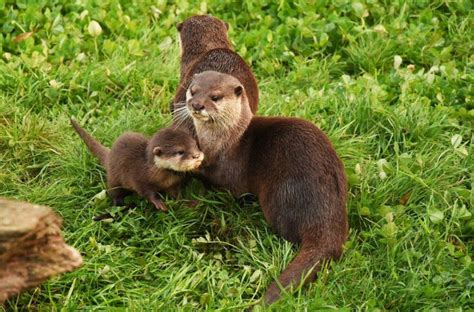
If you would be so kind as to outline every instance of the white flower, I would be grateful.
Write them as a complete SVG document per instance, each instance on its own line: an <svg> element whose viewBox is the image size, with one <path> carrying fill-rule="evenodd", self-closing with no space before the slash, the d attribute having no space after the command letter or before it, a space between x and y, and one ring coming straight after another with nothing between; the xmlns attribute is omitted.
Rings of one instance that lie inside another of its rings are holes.
<svg viewBox="0 0 474 312"><path fill-rule="evenodd" d="M89 34L93 37L97 37L102 33L102 29L99 23L93 20L89 23L88 28L88 30Z"/></svg>
<svg viewBox="0 0 474 312"><path fill-rule="evenodd" d="M79 20L83 20L89 13L88 10L85 10L81 12L79 18L81 19Z"/></svg>
<svg viewBox="0 0 474 312"><path fill-rule="evenodd" d="M394 58L394 65L393 65L395 69L398 69L400 66L403 60L402 60L401 56L397 55L395 55Z"/></svg>
<svg viewBox="0 0 474 312"><path fill-rule="evenodd" d="M57 89L59 88L61 84L59 83L54 79L52 80L50 80L49 83L52 88Z"/></svg>
<svg viewBox="0 0 474 312"><path fill-rule="evenodd" d="M85 53L82 52L80 53L76 56L76 60L79 62L83 62L85 61L87 57Z"/></svg>
<svg viewBox="0 0 474 312"><path fill-rule="evenodd" d="M345 74L341 76L341 77L345 84L349 84L351 81L351 77L348 75Z"/></svg>
<svg viewBox="0 0 474 312"><path fill-rule="evenodd" d="M8 61L12 58L12 54L7 52L3 53L3 56L6 61Z"/></svg>
<svg viewBox="0 0 474 312"><path fill-rule="evenodd" d="M378 24L380 25L377 25L372 29L376 32L380 34L388 33L387 32L385 28L382 24Z"/></svg>

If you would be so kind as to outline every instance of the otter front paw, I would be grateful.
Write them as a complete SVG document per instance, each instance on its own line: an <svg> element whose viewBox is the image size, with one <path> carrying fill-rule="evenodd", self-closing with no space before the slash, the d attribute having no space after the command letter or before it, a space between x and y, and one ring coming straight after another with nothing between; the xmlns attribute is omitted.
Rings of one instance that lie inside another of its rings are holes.
<svg viewBox="0 0 474 312"><path fill-rule="evenodd" d="M156 209L166 212L168 211L168 209L164 202L160 199L154 198L150 200L153 205L154 205Z"/></svg>

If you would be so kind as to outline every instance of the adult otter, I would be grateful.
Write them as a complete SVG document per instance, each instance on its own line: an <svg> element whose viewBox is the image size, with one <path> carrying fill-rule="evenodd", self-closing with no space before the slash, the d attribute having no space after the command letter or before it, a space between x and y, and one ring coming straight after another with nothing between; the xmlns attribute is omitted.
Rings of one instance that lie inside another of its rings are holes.
<svg viewBox="0 0 474 312"><path fill-rule="evenodd" d="M165 211L168 209L156 193L163 191L173 196L177 196L184 178L181 172L191 171L199 167L204 157L203 153L198 149L196 141L185 131L173 128L166 128L159 130L150 140L138 133L128 132L122 135L115 141L110 150L104 146L78 125L75 119L70 119L72 126L85 143L88 148L106 169L108 192L116 206L124 206L124 198L130 191L134 191L149 201L158 209ZM105 215L95 219L102 219Z"/></svg>
<svg viewBox="0 0 474 312"><path fill-rule="evenodd" d="M172 109L176 123L182 123L192 129L192 121L186 118L185 110L186 92L194 74L211 70L231 75L240 81L245 88L251 111L255 114L257 110L259 94L257 83L255 78L250 68L240 56L232 50L232 46L227 36L228 24L214 17L203 15L198 15L189 18L183 22L176 25L180 35L181 57L180 82L173 102Z"/></svg>
<svg viewBox="0 0 474 312"><path fill-rule="evenodd" d="M336 259L340 257L348 234L348 226L346 210L347 186L343 165L325 134L313 124L302 119L278 117L253 117L248 102L243 84L232 76L210 71L195 75L187 93L187 111L192 117L200 147L206 158L199 170L205 180L216 186L228 188L235 197L247 192L257 195L265 217L270 226L284 238L294 243L301 243L301 248L299 253L279 277L279 283L285 288L298 284L307 273L309 280L314 279L324 260ZM265 303L271 303L279 298L280 290L277 283L273 281L265 295Z"/></svg>

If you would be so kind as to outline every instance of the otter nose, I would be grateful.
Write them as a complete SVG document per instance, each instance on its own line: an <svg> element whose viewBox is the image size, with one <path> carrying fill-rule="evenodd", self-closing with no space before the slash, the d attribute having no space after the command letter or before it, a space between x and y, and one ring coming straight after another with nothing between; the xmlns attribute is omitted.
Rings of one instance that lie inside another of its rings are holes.
<svg viewBox="0 0 474 312"><path fill-rule="evenodd" d="M200 104L202 103L195 102L191 104L193 105L192 106L195 111L200 111L204 109L204 105Z"/></svg>

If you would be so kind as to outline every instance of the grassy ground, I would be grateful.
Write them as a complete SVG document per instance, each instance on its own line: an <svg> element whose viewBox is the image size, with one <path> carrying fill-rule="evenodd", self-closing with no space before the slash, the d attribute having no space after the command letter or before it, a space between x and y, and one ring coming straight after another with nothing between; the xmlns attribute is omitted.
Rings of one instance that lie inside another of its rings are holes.
<svg viewBox="0 0 474 312"><path fill-rule="evenodd" d="M107 145L126 129L150 134L170 121L169 105L178 82L179 55L174 24L195 13L209 12L231 23L230 35L237 51L251 63L259 81L261 96L259 114L295 116L313 121L329 135L344 162L350 183L349 213L351 230L344 257L309 287L287 295L269 310L360 309L364 310L473 309L474 266L472 261L474 229L473 92L473 14L471 1L417 1L318 1L313 3L278 1L209 2L123 1L42 1L0 1L0 195L48 205L63 217L66 241L80 250L85 260L83 267L6 302L5 310L88 310L122 306L131 310L241 310L255 303L268 285L296 254L298 248L278 238L269 230L257 205L239 206L229 194L206 190L197 181L187 188L185 197L200 200L196 208L187 208L182 201L168 201L169 214L157 213L141 199L138 207L113 223L94 223L91 216L117 209L103 196L105 173L71 129L67 118L74 116ZM89 28L91 20L98 21L102 29L100 34Z"/></svg>

